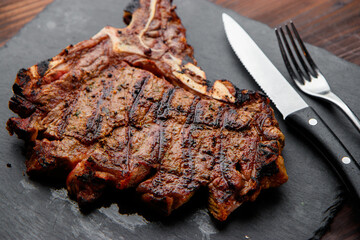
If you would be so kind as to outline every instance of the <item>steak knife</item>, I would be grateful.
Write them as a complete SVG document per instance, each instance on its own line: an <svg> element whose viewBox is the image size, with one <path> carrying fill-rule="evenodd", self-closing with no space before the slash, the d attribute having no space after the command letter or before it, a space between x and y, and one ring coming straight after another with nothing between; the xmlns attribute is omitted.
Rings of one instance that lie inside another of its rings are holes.
<svg viewBox="0 0 360 240"><path fill-rule="evenodd" d="M332 131L314 110L307 104L282 75L242 27L232 18L224 12L222 16L226 35L231 46L235 53L247 70L281 113L286 123L293 127L309 141L315 147L321 152L324 157L331 165L353 197L359 202L360 196L360 167L357 162Z"/></svg>

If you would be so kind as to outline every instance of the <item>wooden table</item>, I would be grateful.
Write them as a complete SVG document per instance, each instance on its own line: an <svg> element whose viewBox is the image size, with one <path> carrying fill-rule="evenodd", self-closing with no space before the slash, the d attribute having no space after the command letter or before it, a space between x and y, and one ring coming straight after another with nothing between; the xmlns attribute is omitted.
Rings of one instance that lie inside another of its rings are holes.
<svg viewBox="0 0 360 240"><path fill-rule="evenodd" d="M285 23L291 19L295 22L300 34L306 42L325 49L346 60L354 63L360 65L360 0L271 0L207 0L219 5L233 10L244 16L263 22L271 27L275 27ZM37 14L43 10L45 6L54 0L0 0L0 46L2 46L23 27L23 25L33 19ZM337 214L327 233L322 239L325 240L351 240L360 239L360 214L356 213L349 200Z"/></svg>

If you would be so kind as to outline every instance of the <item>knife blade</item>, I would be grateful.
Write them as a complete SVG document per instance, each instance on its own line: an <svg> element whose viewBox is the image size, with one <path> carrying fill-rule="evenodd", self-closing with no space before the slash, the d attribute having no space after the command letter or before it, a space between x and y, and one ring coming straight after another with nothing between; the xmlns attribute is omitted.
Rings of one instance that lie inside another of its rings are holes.
<svg viewBox="0 0 360 240"><path fill-rule="evenodd" d="M328 161L336 172L358 204L360 197L360 167L356 161L337 137L321 118L303 99L295 90L273 64L244 29L231 17L224 12L222 16L226 35L231 46L237 56L250 74L261 88L272 101L283 116L285 122L292 126L318 149Z"/></svg>

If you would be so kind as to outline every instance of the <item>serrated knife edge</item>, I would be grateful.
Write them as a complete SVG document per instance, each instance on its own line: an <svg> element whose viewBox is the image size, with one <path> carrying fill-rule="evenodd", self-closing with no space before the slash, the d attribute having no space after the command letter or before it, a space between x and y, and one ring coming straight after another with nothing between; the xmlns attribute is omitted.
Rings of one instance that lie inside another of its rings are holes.
<svg viewBox="0 0 360 240"><path fill-rule="evenodd" d="M248 34L234 19L225 13L223 13L222 17L225 28L226 35L231 46L237 56L250 74L265 93L273 102L282 114L284 119L290 114L301 109L308 107L307 103L300 96L276 68ZM276 85L272 84L276 81Z"/></svg>

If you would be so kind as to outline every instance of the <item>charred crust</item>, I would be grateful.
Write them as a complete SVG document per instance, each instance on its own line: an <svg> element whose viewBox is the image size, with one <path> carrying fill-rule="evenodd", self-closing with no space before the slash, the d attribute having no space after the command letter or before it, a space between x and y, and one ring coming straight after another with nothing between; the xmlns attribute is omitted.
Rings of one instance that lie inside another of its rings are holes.
<svg viewBox="0 0 360 240"><path fill-rule="evenodd" d="M268 98L265 93L264 93L261 91L257 91L257 92L259 95L260 96L265 99L269 99Z"/></svg>
<svg viewBox="0 0 360 240"><path fill-rule="evenodd" d="M276 175L279 171L278 167L275 161L273 161L267 164L262 165L262 166L258 172L257 177L259 179L265 177L270 177Z"/></svg>
<svg viewBox="0 0 360 240"><path fill-rule="evenodd" d="M208 89L210 89L212 86L212 84L209 80L205 79L204 84L207 88Z"/></svg>
<svg viewBox="0 0 360 240"><path fill-rule="evenodd" d="M176 71L181 74L185 74L186 72L187 71L183 68L180 69L182 70Z"/></svg>
<svg viewBox="0 0 360 240"><path fill-rule="evenodd" d="M151 48L148 48L144 50L144 54L148 57L150 57L152 53L152 52Z"/></svg>
<svg viewBox="0 0 360 240"><path fill-rule="evenodd" d="M36 84L38 87L42 85L42 78L39 78L36 83Z"/></svg>
<svg viewBox="0 0 360 240"><path fill-rule="evenodd" d="M28 74L28 70L23 68L18 71L17 76L16 82L21 86L23 86L28 83L31 79L29 75Z"/></svg>
<svg viewBox="0 0 360 240"><path fill-rule="evenodd" d="M136 9L140 8L140 0L133 0L125 7L124 12L123 19L125 23L125 24L129 25L132 19L132 16Z"/></svg>
<svg viewBox="0 0 360 240"><path fill-rule="evenodd" d="M249 90L240 90L237 88L236 87L236 91L235 98L236 96L235 104L237 105L241 105L247 101L251 100L250 99L250 95L254 93L253 91Z"/></svg>
<svg viewBox="0 0 360 240"><path fill-rule="evenodd" d="M94 161L93 157L90 156L87 160L87 162L92 164L95 163L95 159Z"/></svg>
<svg viewBox="0 0 360 240"><path fill-rule="evenodd" d="M29 116L36 110L36 106L31 103L24 98L18 95L14 95L10 100L9 103L9 107L13 112L17 113L20 117L25 118Z"/></svg>
<svg viewBox="0 0 360 240"><path fill-rule="evenodd" d="M273 147L267 145L263 145L263 147L260 147L258 151L262 156L263 157L266 159L268 159L275 155L277 155L277 150L279 149L271 148ZM265 147L270 148L270 151L266 149L265 148ZM261 145L262 145L262 143L258 144Z"/></svg>
<svg viewBox="0 0 360 240"><path fill-rule="evenodd" d="M19 84L15 83L14 83L12 87L14 93L19 96L24 97L23 92L22 94L23 89L21 88Z"/></svg>
<svg viewBox="0 0 360 240"><path fill-rule="evenodd" d="M185 112L182 106L180 105L179 104L176 108L176 112L177 111L181 113L185 113Z"/></svg>
<svg viewBox="0 0 360 240"><path fill-rule="evenodd" d="M43 61L37 64L37 71L40 77L43 77L48 69L49 67L49 62L50 61L47 60Z"/></svg>
<svg viewBox="0 0 360 240"><path fill-rule="evenodd" d="M276 161L278 157L279 153L279 149L276 141L272 141L266 144L262 143L258 143L258 148L257 152L258 156L258 165L257 169L259 170L257 175L257 179L265 176L272 176L278 173L279 171Z"/></svg>
<svg viewBox="0 0 360 240"><path fill-rule="evenodd" d="M266 102L269 102L268 98L264 93L260 91L248 90L244 89L240 89L234 86L235 88L235 96L236 100L235 101L235 105L241 105L248 101L252 100L250 99L258 98Z"/></svg>
<svg viewBox="0 0 360 240"><path fill-rule="evenodd" d="M223 122L223 127L227 129L228 130L233 131L237 131L244 130L248 128L249 128L250 122L251 121L243 122L237 122L231 119L231 115L235 115L237 114L236 110L232 109L230 109L227 113Z"/></svg>
<svg viewBox="0 0 360 240"><path fill-rule="evenodd" d="M44 169L54 168L56 164L56 163L55 159L51 158L46 158L43 156L38 158L37 157L37 161L42 168L42 169L46 170Z"/></svg>
<svg viewBox="0 0 360 240"><path fill-rule="evenodd" d="M95 178L94 175L95 175L93 171L89 171L80 175L77 175L77 180L78 180L84 183L89 183L93 182L94 178Z"/></svg>
<svg viewBox="0 0 360 240"><path fill-rule="evenodd" d="M70 46L69 46L65 48L60 52L60 54L58 55L63 56L67 56L69 54L69 50ZM49 62L53 60L51 59L46 60Z"/></svg>
<svg viewBox="0 0 360 240"><path fill-rule="evenodd" d="M6 124L6 128L11 136L15 133L15 127L16 125L14 123L13 118L12 118L8 119L8 120Z"/></svg>
<svg viewBox="0 0 360 240"><path fill-rule="evenodd" d="M13 135L15 133L17 134L19 138L25 140L25 141L29 141L34 133L34 130L32 129L28 129L29 121L29 119L24 119L13 117L7 121L7 127L6 127L10 134L11 135Z"/></svg>

